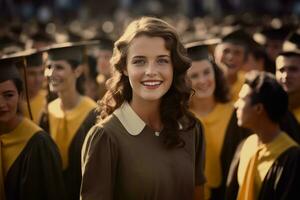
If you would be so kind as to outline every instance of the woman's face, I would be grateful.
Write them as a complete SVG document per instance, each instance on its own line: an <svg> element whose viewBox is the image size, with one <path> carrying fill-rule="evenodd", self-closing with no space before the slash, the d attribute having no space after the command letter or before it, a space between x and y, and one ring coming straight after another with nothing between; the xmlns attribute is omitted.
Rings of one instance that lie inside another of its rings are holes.
<svg viewBox="0 0 300 200"><path fill-rule="evenodd" d="M208 98L213 97L216 85L215 82L215 75L212 64L207 60L202 60L198 61L193 61L191 67L187 70L187 75L189 82L190 80L191 86L195 92L195 97L198 98Z"/></svg>
<svg viewBox="0 0 300 200"><path fill-rule="evenodd" d="M76 68L75 71L67 61L62 60L60 61L50 61L47 65L47 70L46 74L49 78L49 83L51 91L59 93L68 90L76 85L76 78L77 80L76 72Z"/></svg>
<svg viewBox="0 0 300 200"><path fill-rule="evenodd" d="M245 49L243 46L230 43L231 42L226 42L218 45L217 46L214 53L215 59L217 64L221 67L223 71L226 76L231 76L237 74L238 72L242 67L245 63Z"/></svg>
<svg viewBox="0 0 300 200"><path fill-rule="evenodd" d="M16 117L18 107L19 103L19 94L16 87L14 82L11 80L6 80L8 81L1 82L0 85L0 123L3 123L8 122Z"/></svg>
<svg viewBox="0 0 300 200"><path fill-rule="evenodd" d="M171 86L173 78L173 64L172 66L170 51L166 49L165 45L165 41L162 37L157 37L139 36L132 41L128 49L127 62L127 68L124 70L124 74L128 76L131 87L133 92L132 96L132 100L138 99L146 101L153 101L160 100L164 94L168 91Z"/></svg>

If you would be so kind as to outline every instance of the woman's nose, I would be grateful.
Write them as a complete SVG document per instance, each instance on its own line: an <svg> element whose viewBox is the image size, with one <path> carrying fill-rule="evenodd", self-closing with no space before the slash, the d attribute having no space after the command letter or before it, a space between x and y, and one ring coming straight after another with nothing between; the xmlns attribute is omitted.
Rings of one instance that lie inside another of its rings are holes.
<svg viewBox="0 0 300 200"><path fill-rule="evenodd" d="M155 63L151 62L150 62L146 68L145 74L149 76L153 76L157 74L156 67Z"/></svg>

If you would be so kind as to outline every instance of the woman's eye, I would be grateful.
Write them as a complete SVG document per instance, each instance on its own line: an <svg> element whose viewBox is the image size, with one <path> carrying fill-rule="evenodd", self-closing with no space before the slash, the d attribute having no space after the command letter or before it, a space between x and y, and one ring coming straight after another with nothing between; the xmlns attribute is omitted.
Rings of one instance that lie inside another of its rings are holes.
<svg viewBox="0 0 300 200"><path fill-rule="evenodd" d="M132 64L137 65L144 65L145 64L145 60L141 59L135 59L137 60L133 60L132 63Z"/></svg>
<svg viewBox="0 0 300 200"><path fill-rule="evenodd" d="M158 59L157 63L158 62L160 64L168 64L169 62L169 60L167 59Z"/></svg>
<svg viewBox="0 0 300 200"><path fill-rule="evenodd" d="M14 97L14 93L6 93L8 94L4 94L4 98L6 99L10 99L10 98Z"/></svg>
<svg viewBox="0 0 300 200"><path fill-rule="evenodd" d="M190 77L190 79L197 79L198 78L198 74L191 74Z"/></svg>
<svg viewBox="0 0 300 200"><path fill-rule="evenodd" d="M208 75L212 72L209 70L205 70L204 73L204 75Z"/></svg>

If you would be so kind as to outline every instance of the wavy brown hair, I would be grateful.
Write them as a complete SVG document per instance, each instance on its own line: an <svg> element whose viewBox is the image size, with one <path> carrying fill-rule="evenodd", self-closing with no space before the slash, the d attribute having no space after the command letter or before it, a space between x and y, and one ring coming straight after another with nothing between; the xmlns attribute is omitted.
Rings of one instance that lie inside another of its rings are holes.
<svg viewBox="0 0 300 200"><path fill-rule="evenodd" d="M151 17L142 17L142 18L132 21L123 34L115 43L112 57L110 61L113 68L113 75L107 82L107 91L102 100L98 102L99 105L98 109L100 122L113 113L118 108L122 105L124 101L130 102L132 98L132 89L127 76L122 72L126 69L127 61L128 49L133 39L141 36L156 37L160 37L164 39L166 47L170 52L171 56L171 60L174 70L172 85L166 94L162 97L162 101L160 107L160 113L164 128L161 134L167 147L179 147L184 146L184 141L180 138L179 134L180 124L179 126L179 120L184 130L192 128L195 124L195 120L191 113L188 110L188 100L192 89L185 84L185 73L190 66L191 62L187 55L186 51L183 45L180 41L175 29L163 20Z"/></svg>

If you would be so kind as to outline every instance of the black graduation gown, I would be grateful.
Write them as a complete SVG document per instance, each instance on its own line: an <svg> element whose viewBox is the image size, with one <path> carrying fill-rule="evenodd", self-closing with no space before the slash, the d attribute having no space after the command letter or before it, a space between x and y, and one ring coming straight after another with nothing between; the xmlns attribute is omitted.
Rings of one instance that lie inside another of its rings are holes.
<svg viewBox="0 0 300 200"><path fill-rule="evenodd" d="M300 144L300 126L296 118L292 112L288 111L281 122L280 123L280 128L285 132L293 139L299 144Z"/></svg>
<svg viewBox="0 0 300 200"><path fill-rule="evenodd" d="M258 200L281 200L300 199L300 192L299 188L300 184L300 148L293 146L281 154L275 161L271 167L268 171L262 183L262 186L259 195ZM232 200L236 199L238 193L239 187L237 180L237 175L238 163L237 161L239 156L240 148L239 148L236 155L236 159L233 163L230 169L231 170L231 174L228 178L226 194L226 200ZM243 145L241 143L240 147Z"/></svg>
<svg viewBox="0 0 300 200"><path fill-rule="evenodd" d="M65 192L61 170L62 166L60 156L56 146L48 134L43 131L37 131L29 140L26 145L10 168L9 169L5 179L4 186L5 188L6 200L65 200Z"/></svg>
<svg viewBox="0 0 300 200"><path fill-rule="evenodd" d="M87 116L78 129L69 147L68 154L68 166L63 172L64 181L67 192L68 200L79 200L81 181L81 151L82 147L85 137L89 130L96 122L97 114L96 109L92 109ZM49 128L47 120L45 120L41 122L40 126L46 129L49 133ZM43 119L45 119L45 116L43 116Z"/></svg>
<svg viewBox="0 0 300 200"><path fill-rule="evenodd" d="M211 200L220 200L224 199L224 196L226 188L226 181L228 174L230 166L230 164L234 156L236 149L241 141L248 137L250 135L251 131L247 129L239 127L237 124L237 121L236 112L234 111L229 122L227 127L223 144L221 151L221 162L222 178L221 185L217 188L212 189L211 194Z"/></svg>
<svg viewBox="0 0 300 200"><path fill-rule="evenodd" d="M300 147L291 147L282 154L278 158L272 166L268 172L262 184L262 187L260 191L258 200L264 200L268 199L277 200L283 200L300 199Z"/></svg>

